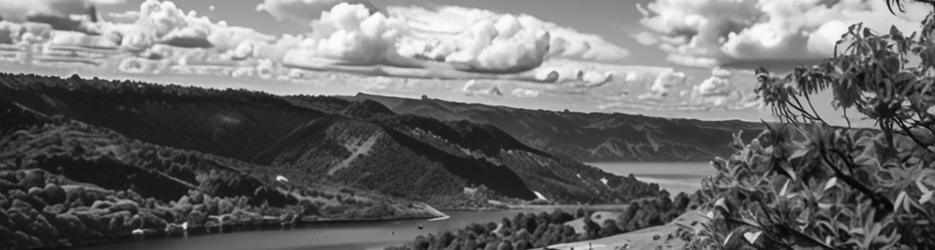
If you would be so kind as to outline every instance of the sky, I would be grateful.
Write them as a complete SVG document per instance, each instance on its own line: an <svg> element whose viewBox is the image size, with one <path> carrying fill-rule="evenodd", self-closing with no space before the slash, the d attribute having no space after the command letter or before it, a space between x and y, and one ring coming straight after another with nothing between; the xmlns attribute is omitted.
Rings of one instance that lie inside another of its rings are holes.
<svg viewBox="0 0 935 250"><path fill-rule="evenodd" d="M536 109L634 113L653 116L714 120L739 119L752 121L773 119L752 92L756 85L752 70L761 66L781 74L796 65L813 63L833 55L835 42L849 25L860 22L875 30L888 30L891 24L906 32L917 31L927 8L909 3L906 13L892 15L881 0L528 0L191 0L177 2L152 0L0 0L0 65L5 71L127 79L221 88L247 88L279 94L352 95L359 92L407 97L428 96L447 100ZM832 114L827 93L817 98L820 112ZM829 120L843 122L831 114Z"/></svg>

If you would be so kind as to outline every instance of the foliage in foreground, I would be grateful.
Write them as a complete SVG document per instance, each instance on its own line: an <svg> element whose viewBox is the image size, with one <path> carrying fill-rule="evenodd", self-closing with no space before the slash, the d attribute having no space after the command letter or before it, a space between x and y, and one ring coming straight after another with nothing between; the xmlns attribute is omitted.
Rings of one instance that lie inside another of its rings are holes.
<svg viewBox="0 0 935 250"><path fill-rule="evenodd" d="M935 228L932 223L935 206L932 200L935 177L935 80L931 71L935 64L935 48L932 44L933 15L925 20L922 34L905 35L893 27L888 34L878 34L859 25L852 26L839 45L837 56L813 67L800 67L784 78L775 77L765 70L758 70L759 94L785 124L771 126L758 137L746 144L738 138L733 145L737 151L728 159L718 159L712 164L720 171L717 175L704 180L702 193L710 201L702 207L710 219L694 238L688 247L702 249L935 249ZM847 117L847 109L855 110L873 120L878 129L860 129L830 126L813 107L811 98L824 89L833 92L833 105Z"/></svg>

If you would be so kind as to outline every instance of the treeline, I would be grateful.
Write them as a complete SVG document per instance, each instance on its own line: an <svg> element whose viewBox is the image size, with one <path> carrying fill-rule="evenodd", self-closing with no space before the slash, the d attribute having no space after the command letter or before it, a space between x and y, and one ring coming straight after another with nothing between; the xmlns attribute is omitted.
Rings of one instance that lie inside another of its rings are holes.
<svg viewBox="0 0 935 250"><path fill-rule="evenodd" d="M0 188L6 191L0 193L0 237L0 249L25 249L74 246L109 240L135 236L171 235L184 233L183 224L194 230L222 226L229 227L272 225L289 225L297 223L306 212L302 206L292 206L277 208L266 205L255 206L250 204L250 197L215 197L193 190L174 201L165 202L151 197L145 198L131 190L117 191L84 185L40 169L22 170L0 170Z"/></svg>
<svg viewBox="0 0 935 250"><path fill-rule="evenodd" d="M674 199L670 199L668 193L664 193L657 197L646 198L633 201L624 209L616 219L606 219L600 224L592 220L593 211L579 209L573 214L560 210L555 210L551 213L521 213L511 218L504 218L499 222L490 222L485 224L475 223L461 229L434 234L422 235L405 245L386 248L388 250L423 250L446 249L473 250L479 249L488 250L517 250L547 247L551 245L602 238L654 226L662 225L678 217L687 210L695 209L700 202L697 195L678 194ZM579 218L583 223L582 231L578 232L566 223ZM686 235L671 235L667 237L682 237Z"/></svg>
<svg viewBox="0 0 935 250"><path fill-rule="evenodd" d="M695 209L701 202L698 194L688 195L685 193L680 193L673 199L669 199L668 194L654 199L643 199L631 202L620 214L615 221L611 220L605 221L604 229L610 227L611 232L610 235L629 232L649 227L662 225L669 222L678 217L686 211ZM611 227L616 225L616 229Z"/></svg>
<svg viewBox="0 0 935 250"><path fill-rule="evenodd" d="M420 250L435 249L493 249L497 250L514 249L525 249L546 246L553 244L583 240L585 236L576 233L574 229L565 223L576 219L575 215L560 210L556 210L551 213L520 213L511 218L503 218L499 223L493 222L484 224L476 223L457 230L419 236L411 242L404 246L390 247L386 250L416 249ZM579 216L587 215L580 212Z"/></svg>
<svg viewBox="0 0 935 250"><path fill-rule="evenodd" d="M282 100L278 96L264 92L244 89L231 89L221 90L191 86L185 86L173 84L155 84L130 80L108 80L95 77L87 79L83 78L76 74L66 78L33 74L17 74L0 72L0 88L12 91L33 91L37 90L44 91L75 91L91 93L100 92L105 92L123 95L143 97L168 96L191 98L213 98L217 100L238 101L254 101L261 100L265 102L273 101L288 105L288 103Z"/></svg>

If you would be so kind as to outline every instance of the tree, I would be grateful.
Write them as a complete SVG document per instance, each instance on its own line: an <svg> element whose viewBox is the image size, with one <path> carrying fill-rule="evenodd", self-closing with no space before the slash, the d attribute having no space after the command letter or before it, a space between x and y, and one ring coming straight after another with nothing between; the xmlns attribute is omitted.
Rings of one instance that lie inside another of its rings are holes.
<svg viewBox="0 0 935 250"><path fill-rule="evenodd" d="M778 77L764 69L757 69L758 94L780 120L780 124L767 124L767 129L751 142L743 143L738 133L732 146L738 151L728 159L717 159L713 163L719 174L703 181L701 195L709 201L701 207L710 219L690 244L696 248L881 249L935 249L935 226L929 223L935 210L932 198L935 187L935 87L935 46L931 37L935 29L935 17L931 13L923 23L922 33L905 34L894 27L882 35L859 24L853 25L837 44L835 56L811 67L799 67L785 77ZM831 126L814 107L812 97L823 91L833 92L832 105L849 121L846 127ZM854 110L875 122L876 129L851 128L847 110ZM904 9L900 0L885 0L892 11Z"/></svg>
<svg viewBox="0 0 935 250"><path fill-rule="evenodd" d="M583 236L587 239L591 239L598 238L600 235L601 226L595 222L589 217L585 217L583 220L584 224L583 229L585 232L584 231Z"/></svg>
<svg viewBox="0 0 935 250"><path fill-rule="evenodd" d="M618 226L616 221L612 219L609 219L604 221L603 226L600 231L600 236L602 237L606 237L616 235L624 232Z"/></svg>

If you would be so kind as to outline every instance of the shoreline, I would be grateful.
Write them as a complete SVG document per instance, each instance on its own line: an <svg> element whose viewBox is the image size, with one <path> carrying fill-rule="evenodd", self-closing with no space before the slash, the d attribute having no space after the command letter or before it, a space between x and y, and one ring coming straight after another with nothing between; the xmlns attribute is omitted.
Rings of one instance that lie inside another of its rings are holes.
<svg viewBox="0 0 935 250"><path fill-rule="evenodd" d="M114 244L127 242L188 237L193 237L245 232L280 230L300 230L320 226L350 224L424 220L429 221L442 221L452 218L445 212L463 212L467 211L482 212L539 209L546 209L551 208L567 210L581 208L596 208L600 209L623 208L626 204L603 204L593 205L571 204L558 204L554 205L513 205L500 209L489 209L441 211L429 206L432 216L411 216L357 219L334 219L312 220L303 220L293 225L284 225L276 221L263 221L253 224L237 224L225 225L222 229L217 226L191 226L185 234L169 234L161 230L153 230L141 239L130 235L125 235L120 237L105 239L90 240L66 246L47 249L71 249L86 248L109 244Z"/></svg>
<svg viewBox="0 0 935 250"><path fill-rule="evenodd" d="M350 219L305 220L301 220L300 222L293 225L284 225L277 221L269 223L264 222L253 224L234 224L222 226L206 226L202 225L190 227L184 234L169 234L162 230L152 230L142 238L138 238L132 235L126 235L118 237L103 239L88 240L67 246L52 247L42 249L72 249L92 247L102 245L136 241L141 241L157 239L176 238L224 234L240 232L265 231L274 230L299 230L316 226L332 224L343 224L364 223L383 222L404 221L427 220L435 218L440 218L440 216L406 216L402 217L392 217L361 219L360 220Z"/></svg>

